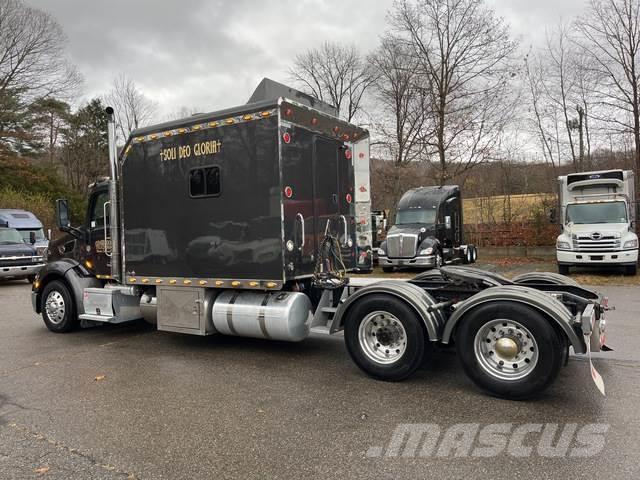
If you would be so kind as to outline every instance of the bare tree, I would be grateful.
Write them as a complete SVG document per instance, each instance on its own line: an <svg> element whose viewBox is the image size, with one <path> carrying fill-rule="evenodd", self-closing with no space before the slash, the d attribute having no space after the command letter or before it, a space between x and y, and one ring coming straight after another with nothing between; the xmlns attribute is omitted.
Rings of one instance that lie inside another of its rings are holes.
<svg viewBox="0 0 640 480"><path fill-rule="evenodd" d="M29 7L19 0L0 0L0 95L7 91L19 91L21 95L31 97L67 94L79 85L80 78L74 68L65 60L64 50L66 38L60 26L53 17L43 11Z"/></svg>
<svg viewBox="0 0 640 480"><path fill-rule="evenodd" d="M156 104L145 96L137 87L132 79L123 74L114 79L112 90L105 97L104 102L113 107L116 115L116 122L120 137L120 141L124 142L130 136L131 132L148 123L152 118L156 110Z"/></svg>
<svg viewBox="0 0 640 480"><path fill-rule="evenodd" d="M410 163L423 159L425 148L423 139L427 117L428 103L424 91L419 85L418 62L405 45L392 35L385 35L377 51L369 57L369 62L378 73L372 87L377 105L376 121L372 122L380 139L374 143L382 149L384 156L391 159L394 165L393 174L388 179L390 183L389 189L395 206L401 194L401 169Z"/></svg>
<svg viewBox="0 0 640 480"><path fill-rule="evenodd" d="M371 84L373 76L369 67L354 45L346 46L336 43L326 42L319 48L310 49L305 53L295 56L294 65L290 70L290 76L303 90L317 98L331 104L337 108L340 116L350 122L361 108L364 95Z"/></svg>
<svg viewBox="0 0 640 480"><path fill-rule="evenodd" d="M601 79L596 88L601 104L613 110L605 119L616 133L633 135L636 178L640 172L640 72L638 63L640 51L640 2L636 0L591 0L588 13L581 17L577 25L584 38L583 43L586 52L590 53L595 62L592 69Z"/></svg>
<svg viewBox="0 0 640 480"><path fill-rule="evenodd" d="M422 87L428 96L435 135L425 138L435 157L440 184L490 158L513 110L505 101L510 98L509 81L515 75L511 61L517 45L510 37L508 26L479 0L399 0L391 17L396 31L419 61Z"/></svg>

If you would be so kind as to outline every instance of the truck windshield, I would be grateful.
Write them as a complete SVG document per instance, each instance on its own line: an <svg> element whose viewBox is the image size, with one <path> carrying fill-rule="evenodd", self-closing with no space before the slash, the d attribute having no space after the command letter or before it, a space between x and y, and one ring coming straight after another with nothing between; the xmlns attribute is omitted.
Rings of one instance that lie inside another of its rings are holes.
<svg viewBox="0 0 640 480"><path fill-rule="evenodd" d="M592 224L615 223L627 223L626 203L619 201L615 202L599 203L571 204L567 205L566 218L567 223L573 222L575 224Z"/></svg>
<svg viewBox="0 0 640 480"><path fill-rule="evenodd" d="M396 224L434 224L436 217L436 209L426 210L428 209L413 209L409 210L401 210L397 212L396 219Z"/></svg>
<svg viewBox="0 0 640 480"><path fill-rule="evenodd" d="M25 243L21 235L17 230L13 229L0 229L0 245L15 244L21 244Z"/></svg>
<svg viewBox="0 0 640 480"><path fill-rule="evenodd" d="M33 232L35 233L35 238L37 242L40 241L45 240L45 236L43 230L44 229L20 229L19 232L21 235L25 243L30 243L30 233Z"/></svg>

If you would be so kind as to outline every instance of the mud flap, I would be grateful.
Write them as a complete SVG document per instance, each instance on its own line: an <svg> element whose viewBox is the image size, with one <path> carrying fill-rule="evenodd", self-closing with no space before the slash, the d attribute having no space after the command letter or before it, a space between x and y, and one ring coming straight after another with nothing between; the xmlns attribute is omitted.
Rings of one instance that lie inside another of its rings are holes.
<svg viewBox="0 0 640 480"><path fill-rule="evenodd" d="M604 382L602 377L596 369L593 363L591 353L590 339L590 335L584 335L585 342L586 346L590 369L591 376L596 386L603 396L606 396Z"/></svg>

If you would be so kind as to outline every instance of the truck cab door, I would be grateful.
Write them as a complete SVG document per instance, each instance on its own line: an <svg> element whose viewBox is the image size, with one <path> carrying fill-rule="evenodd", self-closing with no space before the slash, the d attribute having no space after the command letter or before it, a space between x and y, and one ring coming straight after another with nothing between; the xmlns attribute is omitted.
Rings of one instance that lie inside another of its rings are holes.
<svg viewBox="0 0 640 480"><path fill-rule="evenodd" d="M109 228L109 195L107 189L95 191L91 195L88 203L87 226L87 242L86 247L82 253L84 265L96 275L111 275L110 265L111 243L104 229Z"/></svg>

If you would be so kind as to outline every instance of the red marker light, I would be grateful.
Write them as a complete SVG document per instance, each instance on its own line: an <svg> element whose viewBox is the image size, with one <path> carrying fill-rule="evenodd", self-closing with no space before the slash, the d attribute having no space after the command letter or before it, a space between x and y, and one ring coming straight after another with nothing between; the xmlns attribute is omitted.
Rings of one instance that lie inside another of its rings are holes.
<svg viewBox="0 0 640 480"><path fill-rule="evenodd" d="M285 111L285 116L289 117L290 116L292 115L293 111L291 108L287 108Z"/></svg>
<svg viewBox="0 0 640 480"><path fill-rule="evenodd" d="M365 155L362 151L359 155L360 160L361 159L365 158Z"/></svg>
<svg viewBox="0 0 640 480"><path fill-rule="evenodd" d="M347 194L346 197L346 199L347 203L351 203L352 202L352 198L351 194Z"/></svg>
<svg viewBox="0 0 640 480"><path fill-rule="evenodd" d="M318 119L314 117L311 121L312 125L314 125L314 126L318 124Z"/></svg>
<svg viewBox="0 0 640 480"><path fill-rule="evenodd" d="M285 193L286 198L291 198L293 194L293 191L291 187L290 186L286 186L284 190L284 195Z"/></svg>
<svg viewBox="0 0 640 480"><path fill-rule="evenodd" d="M351 160L352 156L352 153L350 149L346 149L345 152L345 156L347 160Z"/></svg>
<svg viewBox="0 0 640 480"><path fill-rule="evenodd" d="M285 132L282 137L285 144L289 144L291 141L291 135L287 132Z"/></svg>

